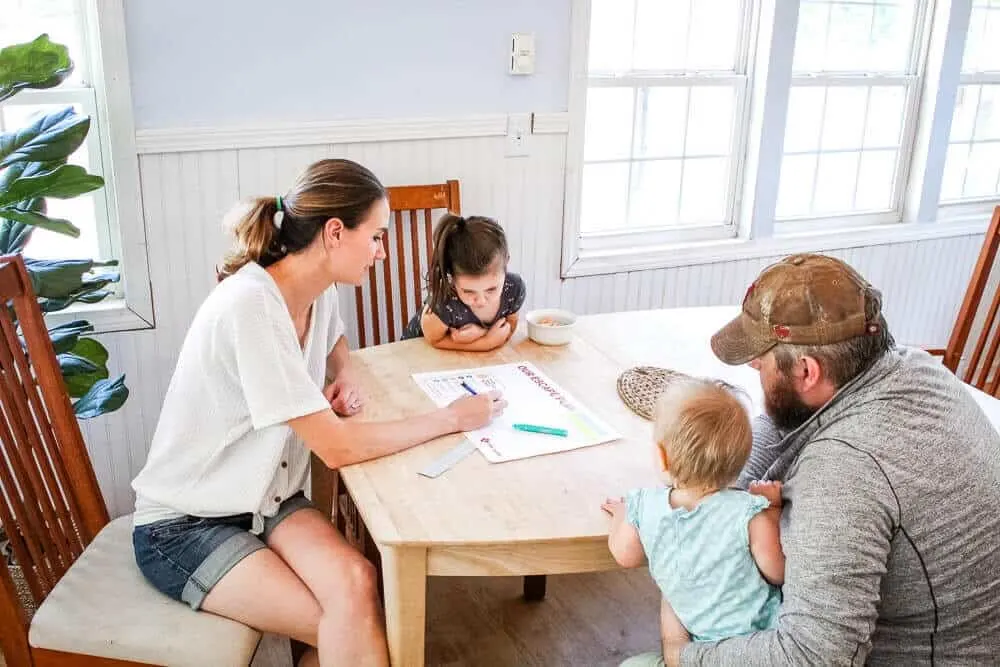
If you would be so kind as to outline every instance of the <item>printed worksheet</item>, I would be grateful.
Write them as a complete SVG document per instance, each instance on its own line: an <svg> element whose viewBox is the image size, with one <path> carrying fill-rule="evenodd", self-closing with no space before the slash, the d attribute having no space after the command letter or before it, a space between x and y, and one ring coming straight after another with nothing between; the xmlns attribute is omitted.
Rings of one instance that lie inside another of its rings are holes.
<svg viewBox="0 0 1000 667"><path fill-rule="evenodd" d="M504 414L486 427L466 434L490 462L502 462L596 445L620 438L619 434L529 362L515 363L470 369L413 374L413 378L437 406L442 407L463 396L495 390L501 391L508 404ZM547 433L546 430L564 431L566 436Z"/></svg>

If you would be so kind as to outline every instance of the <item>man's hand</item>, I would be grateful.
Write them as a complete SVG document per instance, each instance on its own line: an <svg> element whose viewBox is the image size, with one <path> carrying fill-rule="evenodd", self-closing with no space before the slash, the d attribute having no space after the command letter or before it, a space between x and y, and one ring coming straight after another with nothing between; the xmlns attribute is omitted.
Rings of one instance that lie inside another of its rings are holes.
<svg viewBox="0 0 1000 667"><path fill-rule="evenodd" d="M748 490L749 493L761 496L767 499L771 508L778 508L782 507L782 483L778 481L762 481L758 480L750 483Z"/></svg>

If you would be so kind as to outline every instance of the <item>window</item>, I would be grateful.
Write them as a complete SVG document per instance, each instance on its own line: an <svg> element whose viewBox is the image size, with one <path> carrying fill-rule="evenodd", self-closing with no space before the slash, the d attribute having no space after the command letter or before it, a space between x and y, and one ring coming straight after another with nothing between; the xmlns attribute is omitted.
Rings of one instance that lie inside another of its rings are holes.
<svg viewBox="0 0 1000 667"><path fill-rule="evenodd" d="M743 257L976 232L987 220L938 214L939 204L970 199L1000 201L1000 49L1000 0L940 3L921 0L574 0L562 275L568 277Z"/></svg>
<svg viewBox="0 0 1000 667"><path fill-rule="evenodd" d="M48 214L70 220L82 231L80 237L75 239L36 228L24 254L36 258L86 258L119 260L122 276L118 299L108 299L92 307L80 306L72 313L50 315L53 320L80 316L80 310L101 331L149 327L153 319L145 251L145 237L138 191L138 177L127 70L122 0L0 0L0 47L29 41L46 32L53 41L66 45L75 64L73 75L54 89L23 90L0 106L0 132L22 127L35 117L69 106L92 119L87 139L69 161L105 178L105 188L68 200L48 199Z"/></svg>
<svg viewBox="0 0 1000 667"><path fill-rule="evenodd" d="M36 116L48 114L70 105L76 112L93 118L97 116L96 95L88 69L89 64L85 44L85 19L82 6L75 0L0 0L0 15L5 16L0 28L0 46L31 41L42 33L48 33L52 40L67 46L75 66L72 76L56 89L38 91L24 90L0 107L0 131L6 132L25 126ZM112 256L109 240L106 187L98 191L67 200L50 199L47 203L49 215L67 219L80 228L81 236L76 239L41 229L35 230L24 254L34 258L108 258ZM103 176L104 169L101 160L100 134L93 126L84 145L70 158L70 162L84 167L91 173Z"/></svg>
<svg viewBox="0 0 1000 667"><path fill-rule="evenodd" d="M1000 193L1000 47L1000 0L974 0L972 8L947 152L941 196L943 203L969 202L997 197Z"/></svg>
<svg viewBox="0 0 1000 667"><path fill-rule="evenodd" d="M906 146L914 125L920 48L921 4L915 0L801 0L799 11L776 213L777 220L828 218L832 216L883 213L879 221L899 221L901 185L905 171Z"/></svg>
<svg viewBox="0 0 1000 667"><path fill-rule="evenodd" d="M593 0L591 8L585 101L586 105L581 182L580 234L607 242L617 236L625 242L637 232L652 233L665 240L702 236L731 236L739 161L744 141L744 107L747 91L748 29L748 2L725 0L666 2L659 0Z"/></svg>

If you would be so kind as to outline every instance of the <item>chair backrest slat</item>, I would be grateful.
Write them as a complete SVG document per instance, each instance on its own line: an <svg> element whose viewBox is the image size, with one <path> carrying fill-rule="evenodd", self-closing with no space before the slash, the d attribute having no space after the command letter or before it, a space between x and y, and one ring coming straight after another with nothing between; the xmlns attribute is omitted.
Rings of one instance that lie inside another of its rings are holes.
<svg viewBox="0 0 1000 667"><path fill-rule="evenodd" d="M422 305L422 281L429 266L432 249L433 211L440 210L461 214L459 181L452 180L442 184L388 187L390 209L393 213L390 234L395 236L395 244L386 241L385 249L387 255L381 270L381 286L377 277L377 267L372 267L367 286L357 287L355 292L359 347L366 347L370 342L375 345L398 340L414 314L418 313ZM410 238L408 259L405 237L408 233ZM408 263L413 271L407 272ZM397 288L399 299L395 298Z"/></svg>

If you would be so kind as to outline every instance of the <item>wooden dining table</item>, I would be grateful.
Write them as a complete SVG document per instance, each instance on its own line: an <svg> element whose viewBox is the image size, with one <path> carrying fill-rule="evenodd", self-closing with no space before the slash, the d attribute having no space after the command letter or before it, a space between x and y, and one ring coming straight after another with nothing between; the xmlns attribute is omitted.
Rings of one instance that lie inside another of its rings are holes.
<svg viewBox="0 0 1000 667"><path fill-rule="evenodd" d="M519 576L591 572L618 569L607 548L608 516L599 508L604 498L620 496L631 489L660 483L654 461L650 422L632 412L617 394L617 378L627 368L643 365L662 367L693 375L717 377L744 388L759 411L761 390L756 372L744 366L732 367L719 363L709 348L710 335L739 312L734 306L627 312L579 317L571 341L567 346L539 346L519 331L508 345L489 353L464 353L436 350L420 339L362 349L351 354L366 401L363 419L380 420L406 419L435 407L411 377L413 373L468 368L523 361L532 363L621 434L620 440L555 454L492 464L475 452L435 479L421 476L417 472L462 441L462 434L444 437L401 453L341 469L341 478L381 555L388 640L392 665L423 666L427 578L431 576Z"/></svg>

